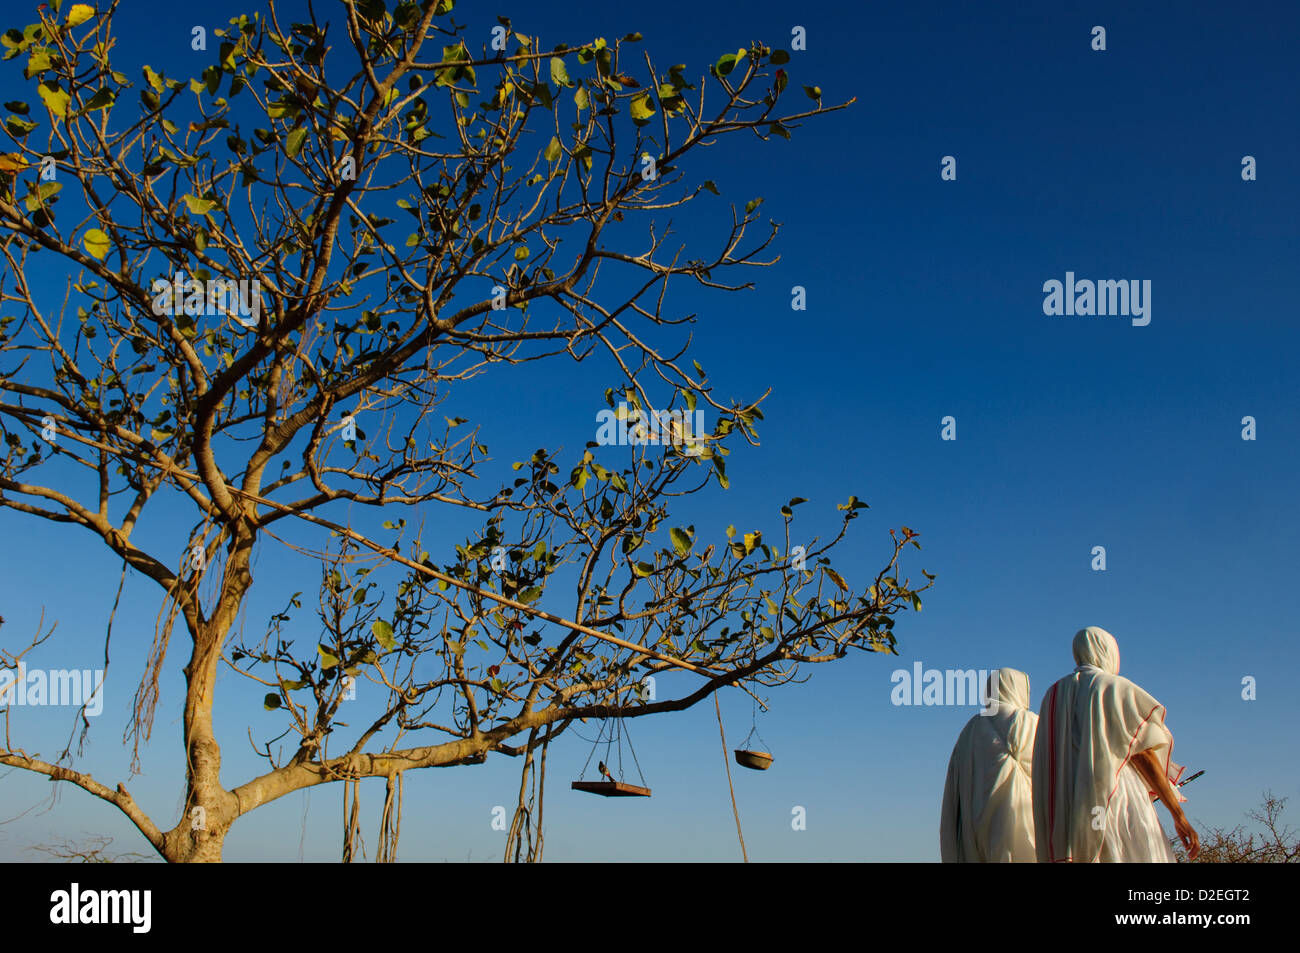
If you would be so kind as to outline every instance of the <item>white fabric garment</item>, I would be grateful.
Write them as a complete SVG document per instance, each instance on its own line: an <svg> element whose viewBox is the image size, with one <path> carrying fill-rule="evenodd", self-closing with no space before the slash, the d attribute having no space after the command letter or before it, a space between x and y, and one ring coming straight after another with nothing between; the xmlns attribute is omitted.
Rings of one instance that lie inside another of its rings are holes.
<svg viewBox="0 0 1300 953"><path fill-rule="evenodd" d="M1184 769L1172 761L1173 736L1165 724L1165 708L1136 684L1118 675L1120 656L1114 636L1102 629L1090 626L1076 633L1073 645L1076 670L1050 687L1041 706L1033 754L1033 809L1037 855L1039 862L1175 862L1175 857L1159 821L1150 791L1131 761L1141 751L1153 750L1171 783L1176 784Z"/></svg>
<svg viewBox="0 0 1300 953"><path fill-rule="evenodd" d="M989 673L988 699L997 699L995 714L975 714L962 730L951 755L944 792L940 833L942 862L1032 862L1036 860L1031 789L1032 756L1037 717L1030 707L1029 677L1023 672L1005 668Z"/></svg>

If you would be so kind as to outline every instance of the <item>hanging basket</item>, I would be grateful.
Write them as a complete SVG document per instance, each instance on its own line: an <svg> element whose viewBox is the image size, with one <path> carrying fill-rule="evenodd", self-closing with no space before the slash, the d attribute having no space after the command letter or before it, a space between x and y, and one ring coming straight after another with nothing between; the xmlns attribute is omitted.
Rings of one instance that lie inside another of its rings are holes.
<svg viewBox="0 0 1300 953"><path fill-rule="evenodd" d="M773 762L774 758L772 754L768 752L744 749L734 749L735 760L740 766L756 770L767 770Z"/></svg>
<svg viewBox="0 0 1300 953"><path fill-rule="evenodd" d="M647 788L618 781L584 781L579 780L571 782L571 789L599 795L606 797L651 797L651 790Z"/></svg>

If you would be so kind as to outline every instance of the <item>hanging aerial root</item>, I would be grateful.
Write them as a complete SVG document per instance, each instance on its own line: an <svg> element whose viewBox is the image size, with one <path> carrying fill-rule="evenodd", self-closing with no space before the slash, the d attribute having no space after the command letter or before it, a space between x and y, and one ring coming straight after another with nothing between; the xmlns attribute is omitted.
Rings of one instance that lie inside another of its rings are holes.
<svg viewBox="0 0 1300 953"><path fill-rule="evenodd" d="M530 733L521 774L517 806L508 834L503 862L518 862L536 863L542 860L542 819L545 777L545 764L552 728L549 724L540 745L541 755L538 769L534 772L534 752L539 746L537 742L538 729L534 728Z"/></svg>
<svg viewBox="0 0 1300 953"><path fill-rule="evenodd" d="M381 814L380 831L380 838L377 850L376 863L392 863L396 861L398 841L400 834L400 828L403 798L403 772L395 772L387 776L385 803Z"/></svg>
<svg viewBox="0 0 1300 953"><path fill-rule="evenodd" d="M342 863L353 863L359 847L364 857L364 845L361 840L359 818L359 778L344 780L344 821Z"/></svg>

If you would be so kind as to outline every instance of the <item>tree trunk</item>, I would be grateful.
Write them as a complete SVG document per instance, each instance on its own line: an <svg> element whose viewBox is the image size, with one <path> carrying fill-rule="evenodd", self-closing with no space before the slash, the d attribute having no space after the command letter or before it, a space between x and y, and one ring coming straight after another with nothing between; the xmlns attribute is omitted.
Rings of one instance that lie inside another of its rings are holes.
<svg viewBox="0 0 1300 953"><path fill-rule="evenodd" d="M176 827L164 835L163 856L171 863L221 862L225 836L239 815L237 798L222 787L220 779L221 751L213 730L213 708L217 670L226 637L237 618L241 603L252 582L249 566L254 535L244 527L238 527L225 565L220 596L211 617L189 625L193 648L189 664L185 668L187 687L184 715L184 735L187 760L187 792L184 814Z"/></svg>

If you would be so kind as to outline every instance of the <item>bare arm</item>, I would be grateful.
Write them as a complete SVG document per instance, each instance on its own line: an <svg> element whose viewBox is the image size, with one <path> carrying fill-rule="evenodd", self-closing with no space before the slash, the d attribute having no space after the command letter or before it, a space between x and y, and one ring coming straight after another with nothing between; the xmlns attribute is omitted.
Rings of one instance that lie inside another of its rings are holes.
<svg viewBox="0 0 1300 953"><path fill-rule="evenodd" d="M1176 790L1166 776L1154 750L1149 749L1139 753L1132 758L1132 764L1149 788L1156 791L1158 799L1164 802L1174 820L1176 831L1187 851L1189 859L1194 860L1199 853L1199 839L1195 831L1187 820L1178 798Z"/></svg>

